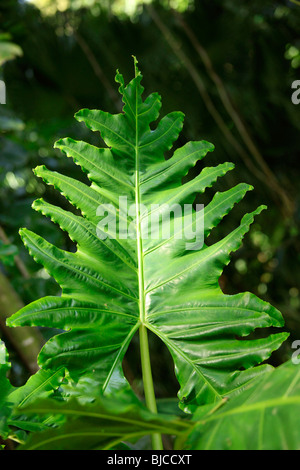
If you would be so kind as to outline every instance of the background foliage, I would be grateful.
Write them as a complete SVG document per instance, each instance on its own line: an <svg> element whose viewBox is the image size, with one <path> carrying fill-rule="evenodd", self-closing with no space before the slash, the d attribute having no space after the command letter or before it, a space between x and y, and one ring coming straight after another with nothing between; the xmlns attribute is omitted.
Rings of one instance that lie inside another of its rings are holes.
<svg viewBox="0 0 300 470"><path fill-rule="evenodd" d="M237 168L223 178L218 189L225 190L243 181L256 187L220 226L219 237L224 236L237 224L243 214L263 203L269 207L255 222L241 249L234 255L220 282L225 294L249 291L268 301L282 312L290 338L271 358L273 365L279 365L292 355L291 341L300 338L299 208L299 151L300 107L291 102L291 83L300 77L300 38L299 29L300 7L293 2L214 0L164 0L151 2L82 0L37 0L33 2L2 0L0 10L0 76L7 86L7 105L0 105L0 255L1 259L0 298L1 336L9 347L12 361L11 380L14 385L21 385L35 369L34 359L43 341L56 332L52 330L23 330L19 332L5 328L4 319L23 305L43 296L59 294L58 285L28 256L17 231L24 226L40 234L59 247L72 251L73 247L68 237L50 222L31 209L31 202L42 195L48 201L63 207L66 203L58 194L35 177L31 169L40 164L82 180L83 176L78 167L52 147L55 141L66 135L98 145L98 140L72 117L80 108L97 108L115 113L121 106L114 81L116 67L124 74L126 81L132 77L132 54L138 57L146 90L157 90L163 97L163 114L179 109L186 114L185 124L178 146L188 141L205 139L213 143L217 149L209 157L209 166L232 160ZM154 376L159 397L175 396L177 388L167 351L151 337L151 348ZM140 387L140 372L133 343L124 366L127 377L138 391ZM199 164L191 177L203 167Z"/></svg>

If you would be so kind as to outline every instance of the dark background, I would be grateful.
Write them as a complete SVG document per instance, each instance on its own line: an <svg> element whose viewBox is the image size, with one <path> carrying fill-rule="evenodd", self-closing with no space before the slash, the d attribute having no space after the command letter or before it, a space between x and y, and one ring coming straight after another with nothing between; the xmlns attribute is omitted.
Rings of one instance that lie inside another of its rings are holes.
<svg viewBox="0 0 300 470"><path fill-rule="evenodd" d="M67 207L62 197L35 177L31 169L40 164L82 180L84 176L78 167L52 147L57 138L68 136L100 145L100 138L73 119L74 112L84 107L100 109L114 113L120 111L121 104L114 79L117 68L129 81L134 75L132 55L137 56L144 79L145 94L158 90L163 100L162 115L173 110L183 111L186 116L184 129L176 146L191 140L208 140L216 146L215 152L207 156L204 164L210 166L227 161L235 162L235 170L223 178L198 201L206 204L217 190L225 190L240 182L251 183L255 188L223 221L212 235L210 243L228 233L238 225L241 217L261 204L266 204L269 209L258 216L242 246L233 256L220 281L225 293L249 291L270 302L282 312L291 338L271 357L271 363L277 365L287 360L293 353L292 342L300 337L300 324L299 157L300 106L291 102L293 80L300 80L300 4L291 1L181 0L148 2L129 15L130 1L57 1L37 0L40 10L34 3L11 0L0 0L0 76L7 85L7 105L0 105L0 301L0 319L1 335L9 347L12 364L12 381L19 386L33 371L32 360L40 346L40 332L44 341L55 332L48 330L23 329L19 334L34 338L25 355L14 330L5 328L5 318L23 305L43 296L60 293L57 286L29 256L21 243L18 233L20 227L26 226L62 248L73 249L72 243L59 228L31 209L31 201L41 196L53 203ZM151 337L152 359L160 397L172 394L175 386L171 363L165 349ZM127 356L130 367L126 373L139 389L139 367L135 362L134 343ZM198 164L190 177L203 167ZM12 55L3 57L9 48Z"/></svg>

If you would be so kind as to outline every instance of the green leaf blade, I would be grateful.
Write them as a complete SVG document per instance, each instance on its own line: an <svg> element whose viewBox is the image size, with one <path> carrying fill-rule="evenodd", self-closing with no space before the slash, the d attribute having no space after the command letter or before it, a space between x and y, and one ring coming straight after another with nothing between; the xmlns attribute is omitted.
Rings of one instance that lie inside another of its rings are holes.
<svg viewBox="0 0 300 470"><path fill-rule="evenodd" d="M184 114L176 111L167 114L155 125L161 106L160 95L153 93L143 100L142 77L135 62L135 77L126 85L119 71L116 77L124 105L122 114L111 114L105 111L83 109L76 113L76 119L100 134L107 147L102 149L68 138L58 140L56 146L80 165L90 180L90 186L41 166L35 170L36 175L60 191L73 206L81 211L81 217L40 200L34 202L34 208L48 217L66 231L76 245L75 253L61 250L27 229L21 231L24 242L37 263L41 263L62 289L61 297L41 299L24 308L9 320L10 325L42 325L66 331L48 341L40 353L39 365L48 369L65 367L76 381L93 376L99 383L99 391L107 391L117 375L121 376L122 361L135 333L151 331L164 343L171 353L179 386L178 394L183 409L188 412L203 404L217 402L225 396L239 393L246 385L264 372L267 368L261 365L286 338L286 334L280 333L253 340L246 337L260 328L283 327L281 312L251 294L225 295L219 285L219 279L233 252L238 250L254 219L266 206L261 206L243 217L239 226L222 239L209 246L205 241L212 231L252 187L242 183L222 193L217 193L204 210L197 212L193 209L190 225L194 230L198 217L201 223L195 234L201 236L197 249L189 248L182 224L189 219L183 212L167 221L168 211L173 204L180 207L193 203L196 195L201 194L235 166L228 161L214 167L205 167L198 176L182 185L181 179L197 161L213 150L213 145L205 141L191 142L176 150L167 161L165 157L182 130ZM131 226L131 234L99 230L99 208L104 206L110 216L115 216L117 230L125 222ZM149 223L152 215L159 215L153 237L149 236ZM126 214L120 207L120 197L126 197L129 210ZM162 235L168 223L175 231Z"/></svg>

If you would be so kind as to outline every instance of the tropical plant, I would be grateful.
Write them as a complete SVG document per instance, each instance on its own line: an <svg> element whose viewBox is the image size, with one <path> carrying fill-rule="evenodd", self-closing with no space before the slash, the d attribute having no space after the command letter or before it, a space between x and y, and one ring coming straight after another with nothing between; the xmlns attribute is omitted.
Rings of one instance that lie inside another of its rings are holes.
<svg viewBox="0 0 300 470"><path fill-rule="evenodd" d="M285 332L265 334L265 328L282 327L284 323L281 312L249 292L225 296L219 285L219 279L233 252L238 249L253 220L266 206L262 206L243 217L239 226L222 239L210 245L207 240L211 232L252 187L244 182L224 192L217 192L205 209L181 212L178 207L191 207L197 193L202 193L235 166L226 162L214 167L206 167L194 179L182 184L182 179L195 164L215 148L206 141L190 142L179 148L166 160L166 154L177 139L182 128L184 115L180 112L172 112L163 117L154 128L161 106L160 95L153 93L143 100L142 76L134 58L135 76L126 86L119 71L116 76L124 105L122 113L113 115L105 111L83 109L74 115L90 129L99 132L107 147L101 148L66 137L54 144L77 163L87 175L90 185L40 166L35 169L35 174L60 191L76 210L68 211L39 199L32 207L59 225L76 245L76 252L61 250L30 230L21 228L20 234L30 253L61 286L61 296L44 297L27 305L8 319L8 326L40 326L64 330L46 342L37 358L41 369L19 391L11 390L4 377L4 402L12 404L10 409L6 404L2 427L5 437L9 436L9 425L32 431L32 421L41 430L51 426L50 435L38 432L22 448L73 448L77 437L77 448L114 448L121 443L135 442L142 435L151 434L153 449L162 449L161 434L177 434L179 446L208 447L250 447L253 441L231 439L229 444L219 439L203 438L202 427L218 437L218 429L213 428L220 415L226 427L226 417L232 414L237 421L248 409L243 402L254 394L258 409L264 410L284 402L289 415L292 403L299 403L299 385L293 378L294 364L290 363L275 375L272 365L264 363L288 336ZM148 337L150 333L159 338L170 351L179 387L178 401L183 417L170 416L158 411L153 382ZM146 407L135 395L123 374L122 363L125 353L137 332L139 337L141 363ZM278 399L267 405L264 390L260 393L261 383L272 384L273 376ZM293 401L282 399L278 377L286 377L288 390L296 395ZM264 447L262 432L255 449ZM264 335L254 336L257 328L263 329ZM2 368L5 376L8 361L4 359ZM291 447L299 446L297 435ZM63 415L67 423L60 427ZM274 441L280 447L280 437Z"/></svg>

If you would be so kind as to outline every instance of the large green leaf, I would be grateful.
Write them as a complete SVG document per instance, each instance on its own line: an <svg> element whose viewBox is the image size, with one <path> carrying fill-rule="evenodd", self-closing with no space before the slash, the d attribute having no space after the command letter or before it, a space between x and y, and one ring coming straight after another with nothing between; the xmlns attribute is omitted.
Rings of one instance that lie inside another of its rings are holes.
<svg viewBox="0 0 300 470"><path fill-rule="evenodd" d="M194 419L198 421L198 425L193 430L185 444L186 448L190 448L198 450L300 450L300 429L299 424L300 402L300 366L289 361L268 373L258 381L246 387L241 394L231 399L218 409L215 413L209 412L203 414L203 410L199 409L194 415Z"/></svg>
<svg viewBox="0 0 300 470"><path fill-rule="evenodd" d="M256 339L245 338L257 328L281 327L284 321L278 310L249 292L225 296L219 285L219 278L230 259L230 253L238 249L255 216L260 213L264 206L243 217L238 227L213 245L202 244L203 231L205 238L252 187L242 183L224 192L218 192L204 209L187 213L174 210L193 203L196 193L202 193L235 166L226 162L213 167L206 167L193 179L182 185L182 177L214 147L206 141L190 142L175 151L170 159L164 158L182 129L184 115L180 112L172 112L161 119L155 127L149 126L159 118L161 99L157 93L152 93L143 101L142 76L135 63L135 78L125 87L122 75L117 73L116 79L124 104L123 112L115 115L103 111L83 109L75 117L102 136L107 148L98 148L87 143L67 138L57 141L56 146L81 166L91 182L90 186L41 166L35 169L35 174L57 189L81 212L81 216L37 199L33 207L59 225L77 245L77 252L69 252L59 249L28 229L20 230L23 241L36 261L41 263L62 288L61 297L46 297L29 304L8 320L10 326L35 325L59 328L67 331L50 339L39 354L39 366L54 370L62 366L67 368L75 381L86 374L97 379L103 392L119 383L116 377L122 378L122 360L130 342L138 329L145 340L145 332L150 331L163 341L173 357L176 375L180 386L179 395L183 409L190 410L201 404L215 401L226 395L240 391L244 385L268 369L267 365L257 366L280 346L287 335L283 332ZM129 237L124 237L124 228L130 221ZM116 227L108 223L108 217L112 220L116 213ZM129 216L123 212L125 197ZM167 218L173 206L175 217ZM107 219L107 227L102 224Z"/></svg>

